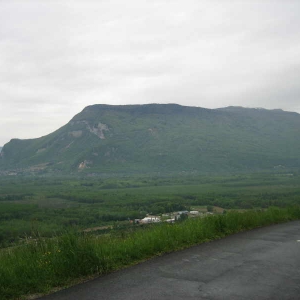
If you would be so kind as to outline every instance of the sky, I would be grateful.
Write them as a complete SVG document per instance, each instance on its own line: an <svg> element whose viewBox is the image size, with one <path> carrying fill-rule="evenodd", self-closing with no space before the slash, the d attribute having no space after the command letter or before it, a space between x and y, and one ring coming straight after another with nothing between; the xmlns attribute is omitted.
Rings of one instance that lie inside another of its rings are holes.
<svg viewBox="0 0 300 300"><path fill-rule="evenodd" d="M300 113L300 0L206 0L94 0L26 1L0 0L0 147L13 138L27 139L47 135L65 124L85 107L94 104L113 104L177 103L181 105L214 108L230 106L259 107L270 109L279 108Z"/></svg>

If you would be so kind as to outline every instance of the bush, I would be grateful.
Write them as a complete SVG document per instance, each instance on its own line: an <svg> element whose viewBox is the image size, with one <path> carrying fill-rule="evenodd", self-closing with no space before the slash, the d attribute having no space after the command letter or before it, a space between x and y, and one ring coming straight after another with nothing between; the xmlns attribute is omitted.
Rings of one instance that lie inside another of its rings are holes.
<svg viewBox="0 0 300 300"><path fill-rule="evenodd" d="M222 237L237 232L257 227L291 220L300 219L300 206L285 208L272 207L266 210L251 210L243 213L237 212L230 212L220 215L189 219L173 224L153 224L119 236L110 235L102 236L79 234L75 232L67 233L62 236L45 239L38 237L34 240L27 241L24 245L8 249L3 249L0 253L0 299L15 299L23 295L48 292L53 287L68 285L78 278L91 275L103 274L160 254L188 247L195 244Z"/></svg>

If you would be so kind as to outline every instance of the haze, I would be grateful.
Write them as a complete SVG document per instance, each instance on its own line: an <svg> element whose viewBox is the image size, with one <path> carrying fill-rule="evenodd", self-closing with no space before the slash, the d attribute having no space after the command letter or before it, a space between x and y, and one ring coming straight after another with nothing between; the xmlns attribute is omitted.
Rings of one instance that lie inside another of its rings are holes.
<svg viewBox="0 0 300 300"><path fill-rule="evenodd" d="M300 2L296 0L248 1L161 1L132 0L124 1L22 1L0 0L0 146L14 138L33 138L48 134L66 123L86 106L97 103L114 104L175 103L183 105L213 108L235 105L248 107L281 108L285 110L300 112L300 30Z"/></svg>

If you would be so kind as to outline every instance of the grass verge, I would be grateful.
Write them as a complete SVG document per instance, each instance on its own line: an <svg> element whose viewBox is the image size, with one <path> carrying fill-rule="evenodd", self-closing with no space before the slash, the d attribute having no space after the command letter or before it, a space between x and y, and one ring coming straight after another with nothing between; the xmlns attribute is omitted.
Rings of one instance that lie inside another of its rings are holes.
<svg viewBox="0 0 300 300"><path fill-rule="evenodd" d="M0 299L20 299L35 293L45 293L56 287L68 285L76 279L96 275L104 274L138 262L154 256L184 248L200 243L219 238L238 232L266 225L300 219L300 207L278 208L273 207L263 211L259 210L253 210L242 213L232 212L222 215L209 216L204 218L189 219L181 223L171 224L160 224L132 232L125 233L122 237L110 236L99 236L71 233L49 239L38 239L34 242L10 249L3 249L0 253Z"/></svg>

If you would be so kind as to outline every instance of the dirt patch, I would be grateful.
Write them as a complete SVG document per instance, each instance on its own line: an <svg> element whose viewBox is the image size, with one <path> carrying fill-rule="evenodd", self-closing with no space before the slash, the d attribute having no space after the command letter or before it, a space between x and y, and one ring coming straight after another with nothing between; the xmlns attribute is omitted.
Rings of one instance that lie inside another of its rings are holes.
<svg viewBox="0 0 300 300"><path fill-rule="evenodd" d="M114 227L112 226L101 226L99 227L95 227L84 229L83 232L91 232L101 230L111 229Z"/></svg>

